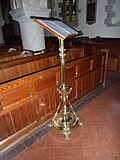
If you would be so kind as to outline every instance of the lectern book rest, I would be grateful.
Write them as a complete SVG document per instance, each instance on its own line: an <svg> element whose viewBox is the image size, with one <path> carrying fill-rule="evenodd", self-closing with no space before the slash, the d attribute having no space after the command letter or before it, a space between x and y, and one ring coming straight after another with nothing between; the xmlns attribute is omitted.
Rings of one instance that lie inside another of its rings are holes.
<svg viewBox="0 0 120 160"><path fill-rule="evenodd" d="M52 18L40 17L31 16L32 19L36 22L42 26L47 30L59 38L65 40L63 39L74 37L74 36L79 34L79 32L70 26L66 24L61 20L56 18Z"/></svg>

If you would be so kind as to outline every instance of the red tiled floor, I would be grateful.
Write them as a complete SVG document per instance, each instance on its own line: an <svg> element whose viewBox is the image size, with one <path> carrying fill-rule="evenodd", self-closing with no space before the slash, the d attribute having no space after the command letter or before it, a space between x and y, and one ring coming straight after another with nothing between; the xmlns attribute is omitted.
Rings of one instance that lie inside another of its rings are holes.
<svg viewBox="0 0 120 160"><path fill-rule="evenodd" d="M64 140L64 136L57 131L53 129L47 134L15 157L14 156L13 160L120 160L120 81L116 83L111 87L88 104L77 112L77 115L81 118L79 119L83 122L83 126L81 126L72 132L70 136L70 140L68 141Z"/></svg>

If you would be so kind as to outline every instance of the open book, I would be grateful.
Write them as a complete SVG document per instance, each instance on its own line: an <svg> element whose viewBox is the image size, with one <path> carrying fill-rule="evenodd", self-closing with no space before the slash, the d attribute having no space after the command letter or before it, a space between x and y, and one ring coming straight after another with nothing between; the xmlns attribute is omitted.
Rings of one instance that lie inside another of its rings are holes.
<svg viewBox="0 0 120 160"><path fill-rule="evenodd" d="M36 22L38 23L50 32L59 38L64 40L64 39L72 37L74 37L74 36L79 34L80 33L68 25L64 23L64 22L59 19L54 18L38 17L32 16L29 18L31 18Z"/></svg>

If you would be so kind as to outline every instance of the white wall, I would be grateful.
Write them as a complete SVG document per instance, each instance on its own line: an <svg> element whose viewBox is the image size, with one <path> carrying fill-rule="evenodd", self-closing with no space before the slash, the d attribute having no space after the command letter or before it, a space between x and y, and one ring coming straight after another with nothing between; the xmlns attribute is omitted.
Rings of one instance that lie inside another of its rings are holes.
<svg viewBox="0 0 120 160"><path fill-rule="evenodd" d="M84 36L89 36L90 38L93 37L97 36L108 37L116 37L120 38L120 27L107 27L106 23L105 25L104 22L105 24L105 19L107 16L107 12L105 12L105 7L107 4L108 0L97 0L97 8L96 23L92 25L90 25L86 24L86 0L79 0L79 7L81 10L81 14L80 12L78 16L79 18L79 24L77 28L77 29L82 31L84 34ZM115 8L119 9L118 11L120 14L119 10L120 10L120 6ZM117 0L119 1L120 1L120 0Z"/></svg>
<svg viewBox="0 0 120 160"><path fill-rule="evenodd" d="M82 10L81 11L78 15L79 20L78 21L78 26L75 28L80 31L80 30L85 34L82 36L89 36L90 38L98 36L107 37L119 37L120 39L120 24L119 27L114 26L108 27L107 26L105 23L105 19L107 18L107 12L105 12L105 6L107 5L108 1L109 0L97 0L97 8L96 21L97 22L92 25L90 25L86 24L86 0L79 0L78 9ZM117 5L113 6L113 11L116 11L117 9L116 17L114 18L112 18L112 23L115 23L120 20L120 14L119 16L120 10L120 0L116 0L116 4ZM64 1L62 0L54 0L55 5L54 10L57 14L56 18L57 17L59 17L60 8L58 7L58 3L60 3Z"/></svg>

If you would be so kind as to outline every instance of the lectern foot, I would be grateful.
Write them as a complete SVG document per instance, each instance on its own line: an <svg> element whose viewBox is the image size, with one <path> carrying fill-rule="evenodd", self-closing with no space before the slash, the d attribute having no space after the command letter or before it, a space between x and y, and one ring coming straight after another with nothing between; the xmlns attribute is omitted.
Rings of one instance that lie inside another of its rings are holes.
<svg viewBox="0 0 120 160"><path fill-rule="evenodd" d="M53 125L52 120L48 125L48 127L53 127Z"/></svg>
<svg viewBox="0 0 120 160"><path fill-rule="evenodd" d="M69 140L69 134L65 134L65 140Z"/></svg>
<svg viewBox="0 0 120 160"><path fill-rule="evenodd" d="M81 122L78 124L81 126L83 126L83 123Z"/></svg>

